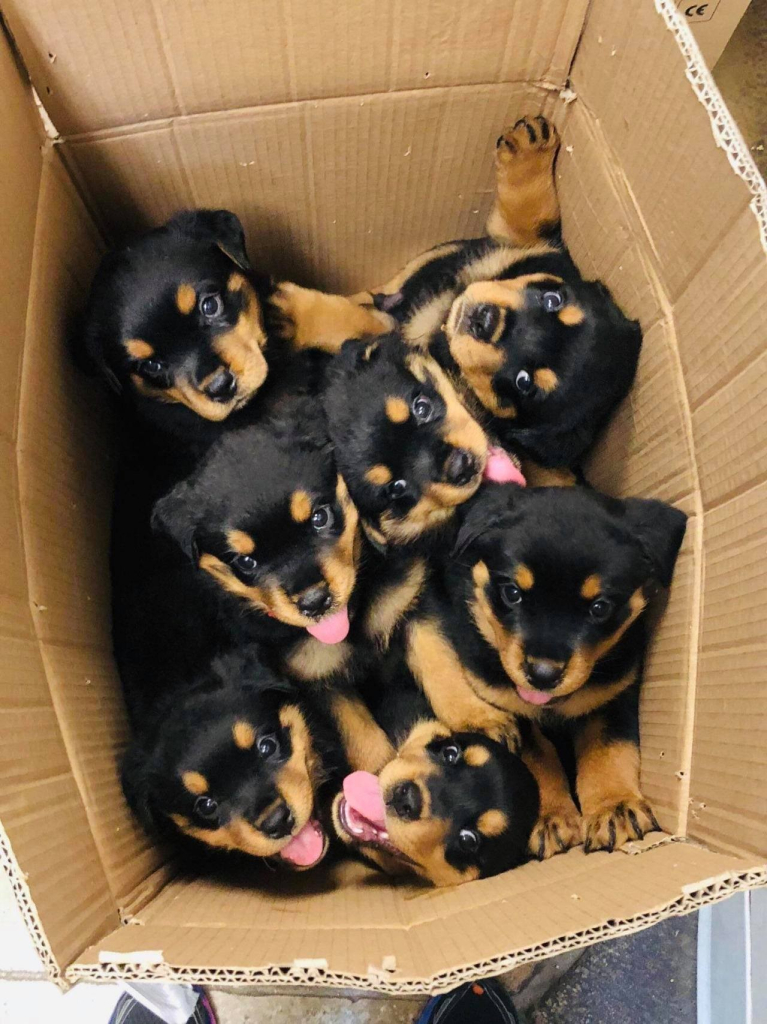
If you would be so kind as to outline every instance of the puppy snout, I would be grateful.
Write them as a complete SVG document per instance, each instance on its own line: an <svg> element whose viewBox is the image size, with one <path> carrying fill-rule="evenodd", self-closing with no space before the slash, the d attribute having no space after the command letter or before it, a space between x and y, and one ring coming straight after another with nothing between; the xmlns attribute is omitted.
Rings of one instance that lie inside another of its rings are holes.
<svg viewBox="0 0 767 1024"><path fill-rule="evenodd" d="M333 599L326 585L317 585L306 590L297 601L298 607L304 616L317 617L328 611L332 604Z"/></svg>
<svg viewBox="0 0 767 1024"><path fill-rule="evenodd" d="M294 827L295 821L292 813L287 805L283 801L273 810L269 814L263 821L260 826L261 830L268 838L276 840L283 838L289 835Z"/></svg>
<svg viewBox="0 0 767 1024"><path fill-rule="evenodd" d="M230 400L233 396L237 387L237 382L235 377L228 369L221 369L209 382L205 388L205 394L212 400L218 402L224 402Z"/></svg>
<svg viewBox="0 0 767 1024"><path fill-rule="evenodd" d="M455 448L447 459L444 470L446 481L455 486L464 486L472 481L478 472L478 461L472 453L464 449Z"/></svg>
<svg viewBox="0 0 767 1024"><path fill-rule="evenodd" d="M530 682L538 688L543 690L553 688L561 678L564 666L560 663L545 660L527 659L525 663L525 672Z"/></svg>
<svg viewBox="0 0 767 1024"><path fill-rule="evenodd" d="M399 818L410 821L418 820L422 811L422 799L420 790L417 784L411 781L404 781L395 785L391 793L389 803L392 808Z"/></svg>

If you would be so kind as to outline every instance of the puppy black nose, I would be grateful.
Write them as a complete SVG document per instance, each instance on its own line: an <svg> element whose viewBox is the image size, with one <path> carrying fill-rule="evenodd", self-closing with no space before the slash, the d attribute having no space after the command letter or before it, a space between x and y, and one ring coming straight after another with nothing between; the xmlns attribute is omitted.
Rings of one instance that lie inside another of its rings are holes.
<svg viewBox="0 0 767 1024"><path fill-rule="evenodd" d="M236 391L237 383L235 376L228 370L222 368L207 385L205 389L205 394L214 401L223 402L229 400Z"/></svg>
<svg viewBox="0 0 767 1024"><path fill-rule="evenodd" d="M528 660L525 663L526 675L532 684L541 689L546 689L553 688L561 678L564 667L550 661Z"/></svg>
<svg viewBox="0 0 767 1024"><path fill-rule="evenodd" d="M478 463L476 458L472 453L465 450L455 448L449 457L445 465L445 475L447 482L455 486L465 486L476 476L478 469Z"/></svg>
<svg viewBox="0 0 767 1024"><path fill-rule="evenodd" d="M275 839L280 839L290 834L294 826L295 822L294 818L286 803L282 802L261 822L260 829L268 838Z"/></svg>
<svg viewBox="0 0 767 1024"><path fill-rule="evenodd" d="M422 809L422 799L419 787L413 781L404 781L395 785L392 791L389 802L393 808L397 816L405 820L415 821L420 817Z"/></svg>
<svg viewBox="0 0 767 1024"><path fill-rule="evenodd" d="M297 603L300 610L304 615L316 617L321 615L329 609L333 600L332 596L325 585L319 585L310 588L302 594Z"/></svg>

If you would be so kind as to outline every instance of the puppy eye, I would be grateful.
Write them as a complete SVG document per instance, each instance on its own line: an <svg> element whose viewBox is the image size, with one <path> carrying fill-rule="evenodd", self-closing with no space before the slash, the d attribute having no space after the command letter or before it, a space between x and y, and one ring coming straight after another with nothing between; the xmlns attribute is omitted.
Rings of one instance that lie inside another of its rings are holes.
<svg viewBox="0 0 767 1024"><path fill-rule="evenodd" d="M332 527L335 521L335 517L332 509L328 504L315 509L311 517L311 523L314 529L319 532L324 531Z"/></svg>
<svg viewBox="0 0 767 1024"><path fill-rule="evenodd" d="M273 757L279 750L279 744L277 738L271 735L265 735L260 738L257 745L258 752L262 757L267 758Z"/></svg>
<svg viewBox="0 0 767 1024"><path fill-rule="evenodd" d="M164 362L155 358L151 358L142 361L138 368L140 375L150 380L156 379L165 374L166 366Z"/></svg>
<svg viewBox="0 0 767 1024"><path fill-rule="evenodd" d="M458 844L461 850L466 853L476 853L479 849L481 840L479 835L475 830L465 828L460 830L458 837Z"/></svg>
<svg viewBox="0 0 767 1024"><path fill-rule="evenodd" d="M210 797L206 796L199 796L194 804L194 813L204 820L209 821L214 820L218 814L218 803Z"/></svg>
<svg viewBox="0 0 767 1024"><path fill-rule="evenodd" d="M411 407L414 417L418 423L427 423L433 418L434 408L433 403L430 398L420 393L413 401Z"/></svg>
<svg viewBox="0 0 767 1024"><path fill-rule="evenodd" d="M503 603L510 607L521 603L523 595L521 590L515 583L507 583L500 587L500 592Z"/></svg>
<svg viewBox="0 0 767 1024"><path fill-rule="evenodd" d="M515 381L515 387L522 395L529 395L534 391L535 387L531 374L526 370L521 370L517 375Z"/></svg>
<svg viewBox="0 0 767 1024"><path fill-rule="evenodd" d="M232 567L244 575L252 575L256 572L258 564L256 559L253 556L245 554L239 554L232 558L230 563Z"/></svg>
<svg viewBox="0 0 767 1024"><path fill-rule="evenodd" d="M480 340L490 340L497 328L500 318L500 313L496 306L489 304L479 304L471 310L469 321L469 330L472 336Z"/></svg>
<svg viewBox="0 0 767 1024"><path fill-rule="evenodd" d="M218 293L211 293L201 297L199 303L200 312L207 318L213 318L219 316L223 311L224 306L222 296Z"/></svg>
<svg viewBox="0 0 767 1024"><path fill-rule="evenodd" d="M596 622L603 623L609 619L613 611L614 607L613 603L607 598L598 598L591 603L589 610L589 616Z"/></svg>
<svg viewBox="0 0 767 1024"><path fill-rule="evenodd" d="M459 763L462 757L462 752L460 747L455 743L448 743L442 747L440 754L444 762L451 765Z"/></svg>
<svg viewBox="0 0 767 1024"><path fill-rule="evenodd" d="M401 478L400 480L396 480L389 483L386 488L386 494L391 499L396 499L404 495L407 489L407 482Z"/></svg>
<svg viewBox="0 0 767 1024"><path fill-rule="evenodd" d="M543 310L550 313L557 312L563 308L565 301L562 292L558 290L544 292L541 297L541 303Z"/></svg>

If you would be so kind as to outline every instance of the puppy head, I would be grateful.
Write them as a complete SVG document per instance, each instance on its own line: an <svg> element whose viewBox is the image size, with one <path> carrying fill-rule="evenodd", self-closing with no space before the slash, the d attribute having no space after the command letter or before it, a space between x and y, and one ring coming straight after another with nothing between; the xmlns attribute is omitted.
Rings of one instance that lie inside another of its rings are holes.
<svg viewBox="0 0 767 1024"><path fill-rule="evenodd" d="M644 609L658 585L669 586L686 525L686 514L659 501L638 499L614 500L586 489L539 488L527 491L490 485L472 503L459 530L456 553L466 584L465 599L478 632L497 653L514 687L512 710L531 712L540 706L558 707L567 714L567 699L590 681L596 665L607 656Z"/></svg>
<svg viewBox="0 0 767 1024"><path fill-rule="evenodd" d="M488 440L482 428L465 407L451 382L433 359L406 346L398 335L391 335L382 340L346 343L331 368L325 395L325 405L339 469L371 535L381 543L406 544L447 522L458 505L469 498L479 487L487 459Z"/></svg>
<svg viewBox="0 0 767 1024"><path fill-rule="evenodd" d="M598 282L585 282L573 275L569 281L546 274L528 274L517 278L471 284L453 304L444 329L452 355L478 399L492 415L505 423L509 438L542 465L574 465L587 450L610 413L627 392L635 374L642 338L638 323L626 319L606 288Z"/></svg>
<svg viewBox="0 0 767 1024"><path fill-rule="evenodd" d="M245 608L269 621L306 630L323 642L336 643L348 632L347 605L355 583L359 551L358 516L341 477L337 473L322 425L322 410L318 404L309 400L292 402L285 412L285 421L229 433L213 446L201 467L155 505L152 525L170 535L215 585L238 598Z"/></svg>
<svg viewBox="0 0 767 1024"><path fill-rule="evenodd" d="M259 857L275 857L295 867L308 867L319 861L327 849L327 838L315 817L314 796L322 774L308 722L294 691L253 659L230 656L214 661L207 674L166 707L160 724L153 733L135 740L123 763L122 784L129 803L147 829L172 836L178 834L212 849L238 852Z"/></svg>
<svg viewBox="0 0 767 1024"><path fill-rule="evenodd" d="M345 843L355 846L388 873L413 872L438 886L453 885L506 871L525 861L528 841L537 816L539 803L537 785L525 765L505 747L480 733L453 734L441 724L430 720L415 726L395 757L376 778L360 772L346 778L343 794L336 798L333 808L334 828Z"/></svg>
<svg viewBox="0 0 767 1024"><path fill-rule="evenodd" d="M84 345L89 359L114 388L139 398L180 405L209 421L220 421L247 402L263 384L268 368L263 349L267 340L258 290L264 291L265 281L254 274L246 255L243 228L235 215L225 210L202 210L183 212L164 225L105 257L95 278L82 325Z"/></svg>

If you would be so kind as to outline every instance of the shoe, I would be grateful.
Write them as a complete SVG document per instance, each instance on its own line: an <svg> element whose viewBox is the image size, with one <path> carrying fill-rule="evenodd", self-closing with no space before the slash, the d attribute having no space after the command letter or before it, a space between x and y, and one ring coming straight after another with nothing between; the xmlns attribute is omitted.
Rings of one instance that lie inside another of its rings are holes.
<svg viewBox="0 0 767 1024"><path fill-rule="evenodd" d="M430 999L415 1024L520 1024L520 1020L509 995L505 988L495 979L487 979L480 982L468 983L449 993Z"/></svg>

